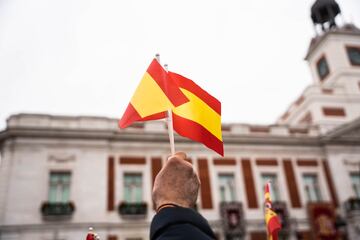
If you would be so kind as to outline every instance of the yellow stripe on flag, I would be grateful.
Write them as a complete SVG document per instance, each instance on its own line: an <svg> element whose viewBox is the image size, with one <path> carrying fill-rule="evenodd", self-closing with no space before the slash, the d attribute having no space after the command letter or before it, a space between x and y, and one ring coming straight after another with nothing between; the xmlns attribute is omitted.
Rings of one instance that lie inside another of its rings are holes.
<svg viewBox="0 0 360 240"><path fill-rule="evenodd" d="M149 116L153 114L165 111L174 107L165 94L153 78L146 72L143 77L134 94L131 100L131 104L136 110L142 118Z"/></svg>
<svg viewBox="0 0 360 240"><path fill-rule="evenodd" d="M182 117L193 121L201 125L222 142L221 125L221 116L216 113L212 108L199 98L191 92L185 89L181 88L180 89L189 100L190 101L172 110L177 115Z"/></svg>
<svg viewBox="0 0 360 240"><path fill-rule="evenodd" d="M265 218L265 219L267 226L269 222L272 218L277 216L275 212L268 208L264 211L266 211Z"/></svg>
<svg viewBox="0 0 360 240"><path fill-rule="evenodd" d="M270 200L271 202L271 197L269 192L265 192L265 198L266 200Z"/></svg>

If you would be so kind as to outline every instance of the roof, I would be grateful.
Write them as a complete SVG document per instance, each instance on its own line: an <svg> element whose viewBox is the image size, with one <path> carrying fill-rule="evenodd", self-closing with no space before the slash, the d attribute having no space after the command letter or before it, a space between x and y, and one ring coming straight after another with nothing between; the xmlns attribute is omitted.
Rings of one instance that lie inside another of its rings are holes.
<svg viewBox="0 0 360 240"><path fill-rule="evenodd" d="M358 28L353 24L346 24L341 27L331 29L322 34L312 38L307 52L305 58L305 60L309 60L308 59L311 54L323 41L328 36L332 34L336 34L355 35L360 35L360 29Z"/></svg>

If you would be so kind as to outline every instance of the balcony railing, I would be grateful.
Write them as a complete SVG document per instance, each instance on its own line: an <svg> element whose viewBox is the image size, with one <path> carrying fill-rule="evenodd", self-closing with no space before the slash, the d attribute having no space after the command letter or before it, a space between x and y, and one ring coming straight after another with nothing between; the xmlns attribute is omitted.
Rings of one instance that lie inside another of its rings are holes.
<svg viewBox="0 0 360 240"><path fill-rule="evenodd" d="M58 203L44 202L41 206L41 212L44 218L50 219L53 218L57 219L58 218L66 218L71 217L75 210L75 206L73 202L62 203Z"/></svg>
<svg viewBox="0 0 360 240"><path fill-rule="evenodd" d="M347 215L356 213L360 213L360 198L351 198L347 200L344 204Z"/></svg>
<svg viewBox="0 0 360 240"><path fill-rule="evenodd" d="M245 232L245 222L242 203L240 202L232 201L234 202L221 202L219 208L220 206L220 213L222 221L223 229L227 239L240 239L244 236Z"/></svg>
<svg viewBox="0 0 360 240"><path fill-rule="evenodd" d="M119 214L124 218L133 219L144 218L147 214L147 203L143 202L135 203L125 202L121 202L119 205L118 210Z"/></svg>
<svg viewBox="0 0 360 240"><path fill-rule="evenodd" d="M276 213L279 219L282 226L282 230L280 231L284 232L289 231L290 226L288 210L287 207L286 202L280 201L276 201L272 202L272 207L273 209Z"/></svg>

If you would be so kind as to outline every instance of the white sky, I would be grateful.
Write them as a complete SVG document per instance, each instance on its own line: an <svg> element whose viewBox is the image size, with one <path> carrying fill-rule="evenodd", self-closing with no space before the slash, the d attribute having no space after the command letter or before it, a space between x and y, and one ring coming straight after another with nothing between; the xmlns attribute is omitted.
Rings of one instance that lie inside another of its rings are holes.
<svg viewBox="0 0 360 240"><path fill-rule="evenodd" d="M222 102L222 112L223 122L234 122L266 124L272 124L301 93L306 86L313 83L304 57L310 40L314 33L310 17L310 8L314 0L304 0L300 1L284 0L271 1L267 0L248 1L230 0L133 0L129 1L113 0L64 0L60 1L38 0L0 0L0 129L5 128L5 120L9 115L23 112L34 113L77 115L97 115L117 118L121 116L135 89L155 53L160 53L162 63L168 63L171 70L192 79ZM360 26L360 0L337 0L342 10L344 19Z"/></svg>

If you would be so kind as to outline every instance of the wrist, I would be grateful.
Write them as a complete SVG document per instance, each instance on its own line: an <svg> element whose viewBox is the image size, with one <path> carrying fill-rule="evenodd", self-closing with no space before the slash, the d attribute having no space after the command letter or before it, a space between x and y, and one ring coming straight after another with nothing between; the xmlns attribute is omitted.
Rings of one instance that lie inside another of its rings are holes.
<svg viewBox="0 0 360 240"><path fill-rule="evenodd" d="M167 201L164 200L159 202L155 204L156 208L156 212L159 212L161 209L169 207L180 207L187 208L191 208L193 207L189 204L184 202L178 201L171 201L167 200Z"/></svg>
<svg viewBox="0 0 360 240"><path fill-rule="evenodd" d="M157 213L161 210L165 208L170 208L170 207L174 208L175 207L179 207L179 205L172 203L164 203L157 207L156 211Z"/></svg>

